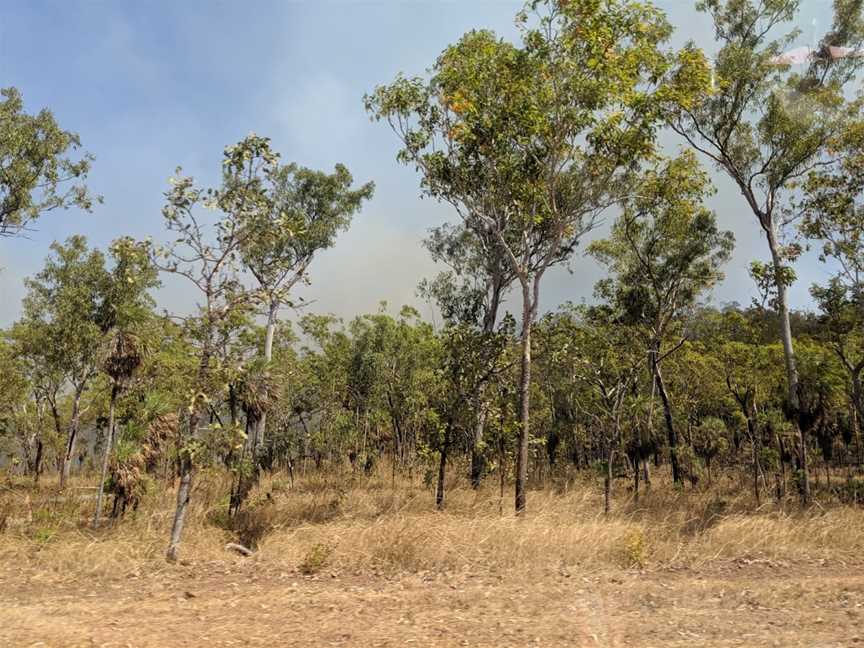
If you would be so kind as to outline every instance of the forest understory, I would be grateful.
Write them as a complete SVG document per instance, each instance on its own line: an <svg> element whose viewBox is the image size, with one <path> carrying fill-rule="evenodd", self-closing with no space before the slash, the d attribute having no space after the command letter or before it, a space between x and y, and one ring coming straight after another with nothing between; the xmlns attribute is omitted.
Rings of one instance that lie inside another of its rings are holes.
<svg viewBox="0 0 864 648"><path fill-rule="evenodd" d="M173 489L151 489L136 510L111 527L91 528L92 481L82 476L61 494L48 479L38 489L17 478L6 479L0 499L0 585L4 594L0 644L12 646L352 645L503 646L851 646L864 639L860 616L864 610L864 510L835 503L824 481L806 510L795 500L758 504L739 482L747 476L721 472L710 487L680 489L659 474L636 502L622 479L609 514L603 514L603 491L594 480L547 479L530 490L532 508L519 518L510 510L511 488L503 494L491 478L477 493L458 474L449 479L445 510L436 510L431 490L422 479L396 475L383 464L373 475L331 471L297 474L293 486L287 475L264 476L240 519L227 517L226 476L213 471L200 473L189 515L183 561L173 565L164 561L164 541L173 514ZM225 547L232 541L253 549L248 557Z"/></svg>

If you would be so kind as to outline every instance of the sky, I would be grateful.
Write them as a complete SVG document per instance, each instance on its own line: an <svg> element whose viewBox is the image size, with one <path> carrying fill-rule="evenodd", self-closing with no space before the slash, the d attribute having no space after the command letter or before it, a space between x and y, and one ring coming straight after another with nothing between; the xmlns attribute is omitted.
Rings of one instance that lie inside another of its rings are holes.
<svg viewBox="0 0 864 648"><path fill-rule="evenodd" d="M105 199L90 214L72 210L47 215L26 238L0 239L0 326L10 325L20 314L24 278L39 272L51 243L79 232L101 249L120 236L165 238L160 211L168 181L178 165L204 185L217 184L223 148L252 132L270 137L283 160L329 171L338 161L347 165L358 183L374 180L377 192L334 246L315 259L303 295L312 311L346 317L377 310L383 299L395 313L402 304L414 304L426 317L434 317L431 308L416 297L417 282L437 272L420 243L429 228L458 218L450 207L419 198L417 173L395 161L399 143L385 124L371 122L362 105L362 95L399 74L422 75L444 48L472 28L488 28L515 40L514 16L523 3L509 0L327 0L292 2L287 0L110 2L106 0L6 0L0 13L0 86L15 86L22 92L28 113L48 106L62 127L79 133L85 149L96 156L88 185ZM711 299L716 303L749 302L754 290L746 269L752 259L766 259L767 250L751 213L730 181L711 170L718 191L710 202L722 226L736 233L736 251ZM569 267L552 272L545 280L541 309L551 309L561 302L589 300L602 271L579 251ZM695 11L692 0L658 0L676 29L673 46L691 39L709 49L714 35L708 18ZM808 44L831 23L831 0L802 0L800 44ZM791 291L792 308L808 308L810 283L824 281L829 273L810 253L798 263L799 279ZM170 280L157 295L161 307L186 312L196 299L192 288ZM682 144L673 134L661 138L670 154Z"/></svg>

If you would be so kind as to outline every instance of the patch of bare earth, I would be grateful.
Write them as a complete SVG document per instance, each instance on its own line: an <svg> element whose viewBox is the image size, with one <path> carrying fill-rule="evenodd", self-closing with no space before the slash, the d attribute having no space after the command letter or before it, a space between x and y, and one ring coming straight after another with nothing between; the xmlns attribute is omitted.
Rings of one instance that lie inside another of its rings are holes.
<svg viewBox="0 0 864 648"><path fill-rule="evenodd" d="M864 572L860 565L741 562L722 563L703 570L662 570L646 572L617 570L549 574L523 579L514 574L408 574L390 577L371 574L323 574L311 577L271 569L262 563L237 561L204 563L112 579L67 581L46 572L16 573L9 564L0 569L0 646L116 647L231 646L621 646L769 646L846 647L864 644Z"/></svg>

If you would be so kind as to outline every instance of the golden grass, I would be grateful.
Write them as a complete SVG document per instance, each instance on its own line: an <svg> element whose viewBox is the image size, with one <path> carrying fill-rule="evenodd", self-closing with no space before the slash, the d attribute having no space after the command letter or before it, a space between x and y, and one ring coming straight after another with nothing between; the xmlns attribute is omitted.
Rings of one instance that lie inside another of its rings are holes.
<svg viewBox="0 0 864 648"><path fill-rule="evenodd" d="M323 570L426 571L480 570L502 574L512 569L534 571L677 566L702 566L731 559L760 559L777 561L856 560L864 549L864 510L837 505L817 506L806 511L767 503L757 510L748 491L732 478L705 490L679 491L659 482L636 504L620 483L612 514L602 514L602 492L596 482L584 481L529 492L529 512L517 519L512 513L512 492L506 492L502 503L492 482L476 493L458 479L449 485L445 512L435 511L432 490L400 478L395 484L387 468L369 478L343 474L311 474L291 486L284 475L264 478L250 506L249 519L264 531L255 554L249 560L232 556L223 547L236 536L225 529L228 477L214 472L199 472L181 554L192 562L247 560L276 569L299 569L307 574ZM37 489L9 479L0 492L0 529L5 516L6 528L0 534L0 559L4 564L72 579L90 575L127 575L169 568L162 559L174 506L173 486L155 485L138 510L113 527L89 529L93 500L81 496L93 492L79 487L60 496L51 482Z"/></svg>

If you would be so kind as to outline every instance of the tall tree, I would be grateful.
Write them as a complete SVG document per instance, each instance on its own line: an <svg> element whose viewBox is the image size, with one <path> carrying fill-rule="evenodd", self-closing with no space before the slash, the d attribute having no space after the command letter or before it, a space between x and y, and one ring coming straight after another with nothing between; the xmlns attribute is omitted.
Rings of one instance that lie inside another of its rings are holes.
<svg viewBox="0 0 864 648"><path fill-rule="evenodd" d="M241 252L243 263L258 283L267 316L264 361L269 364L272 359L273 340L280 308L290 301L290 291L300 282L308 282L308 269L316 253L333 246L337 233L346 229L364 201L372 197L375 185L370 182L352 190L353 178L345 165L337 164L332 174L301 167L295 164L279 165L277 154L271 150L269 138L251 135L234 147L251 152L257 164L232 169L226 176L224 198L244 207L238 214L242 219L242 226L245 230ZM263 444L267 414L264 410L256 426L250 447L257 449Z"/></svg>
<svg viewBox="0 0 864 648"><path fill-rule="evenodd" d="M498 246L486 229L471 230L464 225L456 226L447 224L433 229L424 243L434 260L447 266L449 270L439 273L434 279L421 282L420 291L426 298L434 300L445 321L451 326L472 327L491 340L495 335L500 310L505 296L515 279L511 266L503 256L497 252ZM483 435L487 414L484 396L487 380L480 380L472 385L474 392L467 397L474 410L475 418L471 443L471 461L470 476L473 489L479 488L485 469L485 459ZM493 362L498 359L490 357Z"/></svg>
<svg viewBox="0 0 864 648"><path fill-rule="evenodd" d="M146 337L145 330L152 319L152 310L154 303L148 292L157 285L157 273L149 257L146 247L127 238L122 238L113 242L110 251L114 264L109 276L101 316L100 326L105 337L101 370L110 378L111 387L109 405L108 427L106 431L93 525L98 526L101 515L105 480L115 435L115 415L117 400L126 388L141 364L146 351L144 341Z"/></svg>
<svg viewBox="0 0 864 648"><path fill-rule="evenodd" d="M661 84L664 98L683 96L706 74L704 68L692 56L685 66L694 73L663 79L672 61L659 50L672 30L658 9L624 0L534 1L518 17L522 40L521 47L501 40L489 31L472 31L442 53L433 69L431 80L398 78L392 85L378 88L366 101L368 111L388 122L404 144L398 159L415 165L423 172L423 192L451 204L479 240L490 240L516 277L522 297L520 428L517 453L515 508L520 513L525 509L530 429L531 330L538 311L541 281L549 267L566 261L599 212L617 200L621 175L651 153L658 106L652 99Z"/></svg>
<svg viewBox="0 0 864 648"><path fill-rule="evenodd" d="M667 431L673 479L677 484L682 478L677 455L678 437L673 418L671 400L661 370L662 361L679 346L664 348L673 326L697 301L699 297L722 277L720 268L732 253L734 238L731 232L719 230L714 213L702 205L712 188L706 173L701 170L692 152L686 153L647 173L638 184L634 197L625 201L623 212L614 224L609 238L592 244L590 248L592 255L608 267L613 276L598 283L597 293L618 309L623 322L639 327L647 350L652 381L652 399L656 390L661 399Z"/></svg>
<svg viewBox="0 0 864 648"><path fill-rule="evenodd" d="M225 148L223 168L227 186L217 189L203 189L195 186L193 178L181 175L182 170L178 168L162 211L166 229L177 237L166 247L154 247L151 255L155 266L163 272L177 275L190 281L197 291L201 300L197 305L197 315L185 320L190 334L196 345L197 367L186 407L186 418L178 445L178 483L176 508L166 557L170 562L178 559L183 530L192 490L196 456L201 449L199 425L205 418L209 402L217 388L213 383L214 364L217 353L217 335L239 313L248 311L255 299L241 284L238 272L239 257L244 241L243 217L255 207L249 203L256 195L254 190L242 191L227 180L244 176L255 182L253 170L268 161L260 159L260 150L244 140L245 144ZM211 222L203 221L197 213L201 207L208 208L204 214L219 213Z"/></svg>
<svg viewBox="0 0 864 648"><path fill-rule="evenodd" d="M18 233L41 215L52 210L76 207L89 211L95 201L101 201L100 197L91 196L85 184L93 157L86 153L75 156L81 145L77 134L61 129L50 111L44 109L34 116L24 112L23 98L15 87L0 89L0 236L11 236Z"/></svg>
<svg viewBox="0 0 864 648"><path fill-rule="evenodd" d="M835 23L804 73L794 72L782 56L798 34L793 30L775 39L776 31L795 17L799 0L701 0L697 6L712 17L719 49L713 60L714 89L697 102L689 105L677 102L670 112L670 126L696 150L705 155L735 183L765 237L771 256L771 273L776 293L787 377L788 407L794 419L799 409L798 378L789 313L788 288L791 277L789 265L798 254L798 248L783 241L789 222L788 201L795 183L822 163L827 145L843 125L844 86L860 62L855 56L834 60L829 47L859 46L862 32L860 1L839 0L835 5ZM808 483L805 477L803 495L808 498Z"/></svg>
<svg viewBox="0 0 864 648"><path fill-rule="evenodd" d="M852 397L859 419L864 421L864 311L864 210L861 203L864 198L864 122L855 121L840 135L832 148L833 165L811 172L804 185L802 232L809 238L821 243L820 258L833 267L834 275L826 286L815 285L810 289L824 316L828 340L850 377Z"/></svg>

